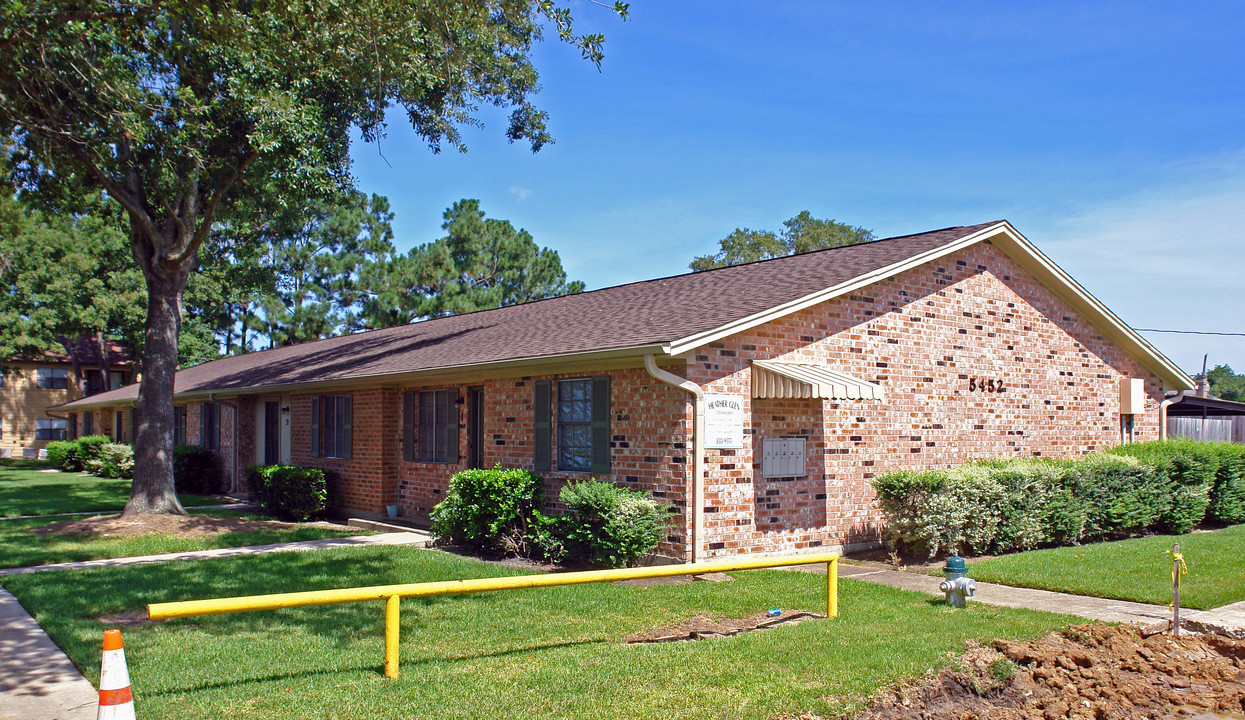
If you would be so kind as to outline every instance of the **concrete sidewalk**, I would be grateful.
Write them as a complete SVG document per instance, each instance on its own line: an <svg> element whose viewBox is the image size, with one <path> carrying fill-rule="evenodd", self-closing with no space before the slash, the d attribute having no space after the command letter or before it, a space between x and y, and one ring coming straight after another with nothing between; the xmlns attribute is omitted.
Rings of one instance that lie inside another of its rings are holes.
<svg viewBox="0 0 1245 720"><path fill-rule="evenodd" d="M1072 615L1107 622L1130 623L1148 626L1171 619L1171 610L1166 606L1141 603L977 582L977 592L969 601L1014 608L1025 608ZM940 596L944 595L938 588L942 578L917 572L896 571L881 563L868 562L859 565L839 564L839 576ZM1245 601L1206 611L1181 609L1181 622L1191 621L1214 625L1245 633ZM825 573L825 566L802 566L810 572Z"/></svg>
<svg viewBox="0 0 1245 720"><path fill-rule="evenodd" d="M0 570L0 576L59 570L75 570L187 560L193 560L284 552L332 549L347 547L361 547L383 545L413 545L424 548L430 540L430 535L420 531L409 531L292 542L151 555L72 562L4 569Z"/></svg>

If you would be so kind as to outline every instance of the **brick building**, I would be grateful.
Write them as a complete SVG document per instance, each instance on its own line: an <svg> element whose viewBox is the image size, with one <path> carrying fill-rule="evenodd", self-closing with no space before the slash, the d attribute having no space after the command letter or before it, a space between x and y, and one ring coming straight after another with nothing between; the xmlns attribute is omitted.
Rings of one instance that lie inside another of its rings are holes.
<svg viewBox="0 0 1245 720"><path fill-rule="evenodd" d="M286 462L335 469L345 478L340 498L353 512L376 513L395 503L406 516L425 517L444 495L450 475L464 467L501 465L533 469L545 478L549 498L565 481L592 476L652 492L680 510L661 552L684 560L744 553L779 553L875 542L880 521L869 479L887 467L945 467L968 459L1003 456L1074 456L1132 439L1157 438L1163 392L1192 388L1189 378L1004 222L993 222L614 287L571 296L389 328L218 360L177 374L178 439L219 449L234 475L251 463ZM68 404L65 412L108 411L136 395L130 387Z"/></svg>
<svg viewBox="0 0 1245 720"><path fill-rule="evenodd" d="M77 417L48 413L49 408L83 397L101 393L111 388L120 388L131 381L133 370L132 352L117 342L108 341L106 363L108 379L104 380L99 341L92 339L84 339L68 346L65 352L47 352L34 356L15 358L0 364L0 457L36 457L48 442L76 437L77 432L106 434L125 442L132 436L128 408L118 408L122 415L120 424L114 411L100 424L79 423Z"/></svg>

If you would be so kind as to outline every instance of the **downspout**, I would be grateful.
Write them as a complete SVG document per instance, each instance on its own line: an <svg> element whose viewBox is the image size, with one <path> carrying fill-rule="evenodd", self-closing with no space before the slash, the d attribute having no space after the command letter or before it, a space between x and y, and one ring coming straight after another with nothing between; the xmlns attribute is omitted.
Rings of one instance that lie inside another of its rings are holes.
<svg viewBox="0 0 1245 720"><path fill-rule="evenodd" d="M692 534L692 563L703 560L704 517L704 470L705 400L703 388L689 380L659 368L652 354L644 355L644 362L647 372L659 381L682 389L693 396L694 420L692 449L693 455L692 467L693 483Z"/></svg>
<svg viewBox="0 0 1245 720"><path fill-rule="evenodd" d="M232 455L232 462L230 472L230 488L228 492L231 496L235 495L237 491L238 449L238 437L240 418L238 407L235 402L215 401L213 393L208 393L208 402L215 402L228 407L232 410L233 416L232 426L233 432Z"/></svg>
<svg viewBox="0 0 1245 720"><path fill-rule="evenodd" d="M1158 420L1159 424L1159 440L1163 441L1167 440L1167 428L1166 423L1168 406L1176 402L1180 395L1175 398L1164 399L1159 406Z"/></svg>

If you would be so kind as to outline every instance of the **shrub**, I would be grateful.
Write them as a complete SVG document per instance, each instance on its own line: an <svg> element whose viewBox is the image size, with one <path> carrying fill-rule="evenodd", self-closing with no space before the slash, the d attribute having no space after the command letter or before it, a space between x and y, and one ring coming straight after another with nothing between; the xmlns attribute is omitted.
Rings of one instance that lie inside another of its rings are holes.
<svg viewBox="0 0 1245 720"><path fill-rule="evenodd" d="M546 532L548 525L540 511L543 495L541 478L524 470L503 468L499 465L492 469L469 469L458 472L451 479L445 499L433 508L431 531L438 544L461 546L486 555L542 556L551 548Z"/></svg>
<svg viewBox="0 0 1245 720"><path fill-rule="evenodd" d="M251 466L246 469L246 476L253 499L265 513L283 520L301 522L322 514L326 508L327 495L325 473L319 469L298 466L269 465L265 466Z"/></svg>
<svg viewBox="0 0 1245 720"><path fill-rule="evenodd" d="M665 527L672 514L670 506L655 500L648 493L626 489L609 483L592 480L565 485L559 496L568 509L558 518L556 534L561 541L566 564L596 567L619 567L635 565L642 556L655 548L664 535Z"/></svg>
<svg viewBox="0 0 1245 720"><path fill-rule="evenodd" d="M1207 515L1210 520L1225 524L1245 523L1245 445L1234 443L1209 443L1220 461L1211 490Z"/></svg>
<svg viewBox="0 0 1245 720"><path fill-rule="evenodd" d="M1219 459L1209 443L1181 439L1166 441L1123 445L1111 450L1111 454L1131 456L1150 464L1167 479L1168 503L1159 517L1158 528L1174 534L1184 534L1202 522L1206 514L1211 489L1215 482Z"/></svg>
<svg viewBox="0 0 1245 720"><path fill-rule="evenodd" d="M77 441L52 441L47 444L46 448L48 460L62 471L69 472L77 472L83 468L77 456L78 446Z"/></svg>
<svg viewBox="0 0 1245 720"><path fill-rule="evenodd" d="M74 441L77 445L76 456L85 471L88 462L98 460L100 455L101 449L104 445L112 443L112 439L105 435L90 435L83 436Z"/></svg>
<svg viewBox="0 0 1245 720"><path fill-rule="evenodd" d="M174 447L174 479L177 493L216 494L225 491L225 478L220 457L217 453L198 446L181 445Z"/></svg>
<svg viewBox="0 0 1245 720"><path fill-rule="evenodd" d="M97 456L83 461L84 469L88 472L99 477L115 479L131 479L134 465L133 450L130 445L115 443L105 443L98 446Z"/></svg>
<svg viewBox="0 0 1245 720"><path fill-rule="evenodd" d="M1071 481L1074 493L1085 500L1087 513L1085 537L1094 540L1139 534L1157 524L1168 507L1170 487L1168 478L1151 465L1132 457L1099 454L1086 456L1072 465Z"/></svg>

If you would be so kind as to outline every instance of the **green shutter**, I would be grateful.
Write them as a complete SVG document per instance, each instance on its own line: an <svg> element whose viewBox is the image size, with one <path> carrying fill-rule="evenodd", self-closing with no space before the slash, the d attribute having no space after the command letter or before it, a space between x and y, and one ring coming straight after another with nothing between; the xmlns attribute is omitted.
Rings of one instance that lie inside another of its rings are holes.
<svg viewBox="0 0 1245 720"><path fill-rule="evenodd" d="M403 395L402 436L402 446L403 460L409 462L414 461L414 435L416 404L416 395L414 391L405 391Z"/></svg>
<svg viewBox="0 0 1245 720"><path fill-rule="evenodd" d="M538 472L547 472L551 470L551 382L547 380L542 380L534 383L535 392L534 399L534 469Z"/></svg>
<svg viewBox="0 0 1245 720"><path fill-rule="evenodd" d="M338 407L339 417L339 422L343 425L341 445L339 448L339 456L345 459L352 459L352 395L341 396L341 402Z"/></svg>
<svg viewBox="0 0 1245 720"><path fill-rule="evenodd" d="M610 385L608 376L592 377L592 422L591 427L592 449L591 472L595 474L607 474L611 473L610 454Z"/></svg>
<svg viewBox="0 0 1245 720"><path fill-rule="evenodd" d="M456 390L445 390L446 398L445 456L447 464L458 464L460 459L459 448L459 405L457 401L458 395Z"/></svg>
<svg viewBox="0 0 1245 720"><path fill-rule="evenodd" d="M311 453L312 457L320 457L320 401L318 397L313 397L311 400Z"/></svg>

